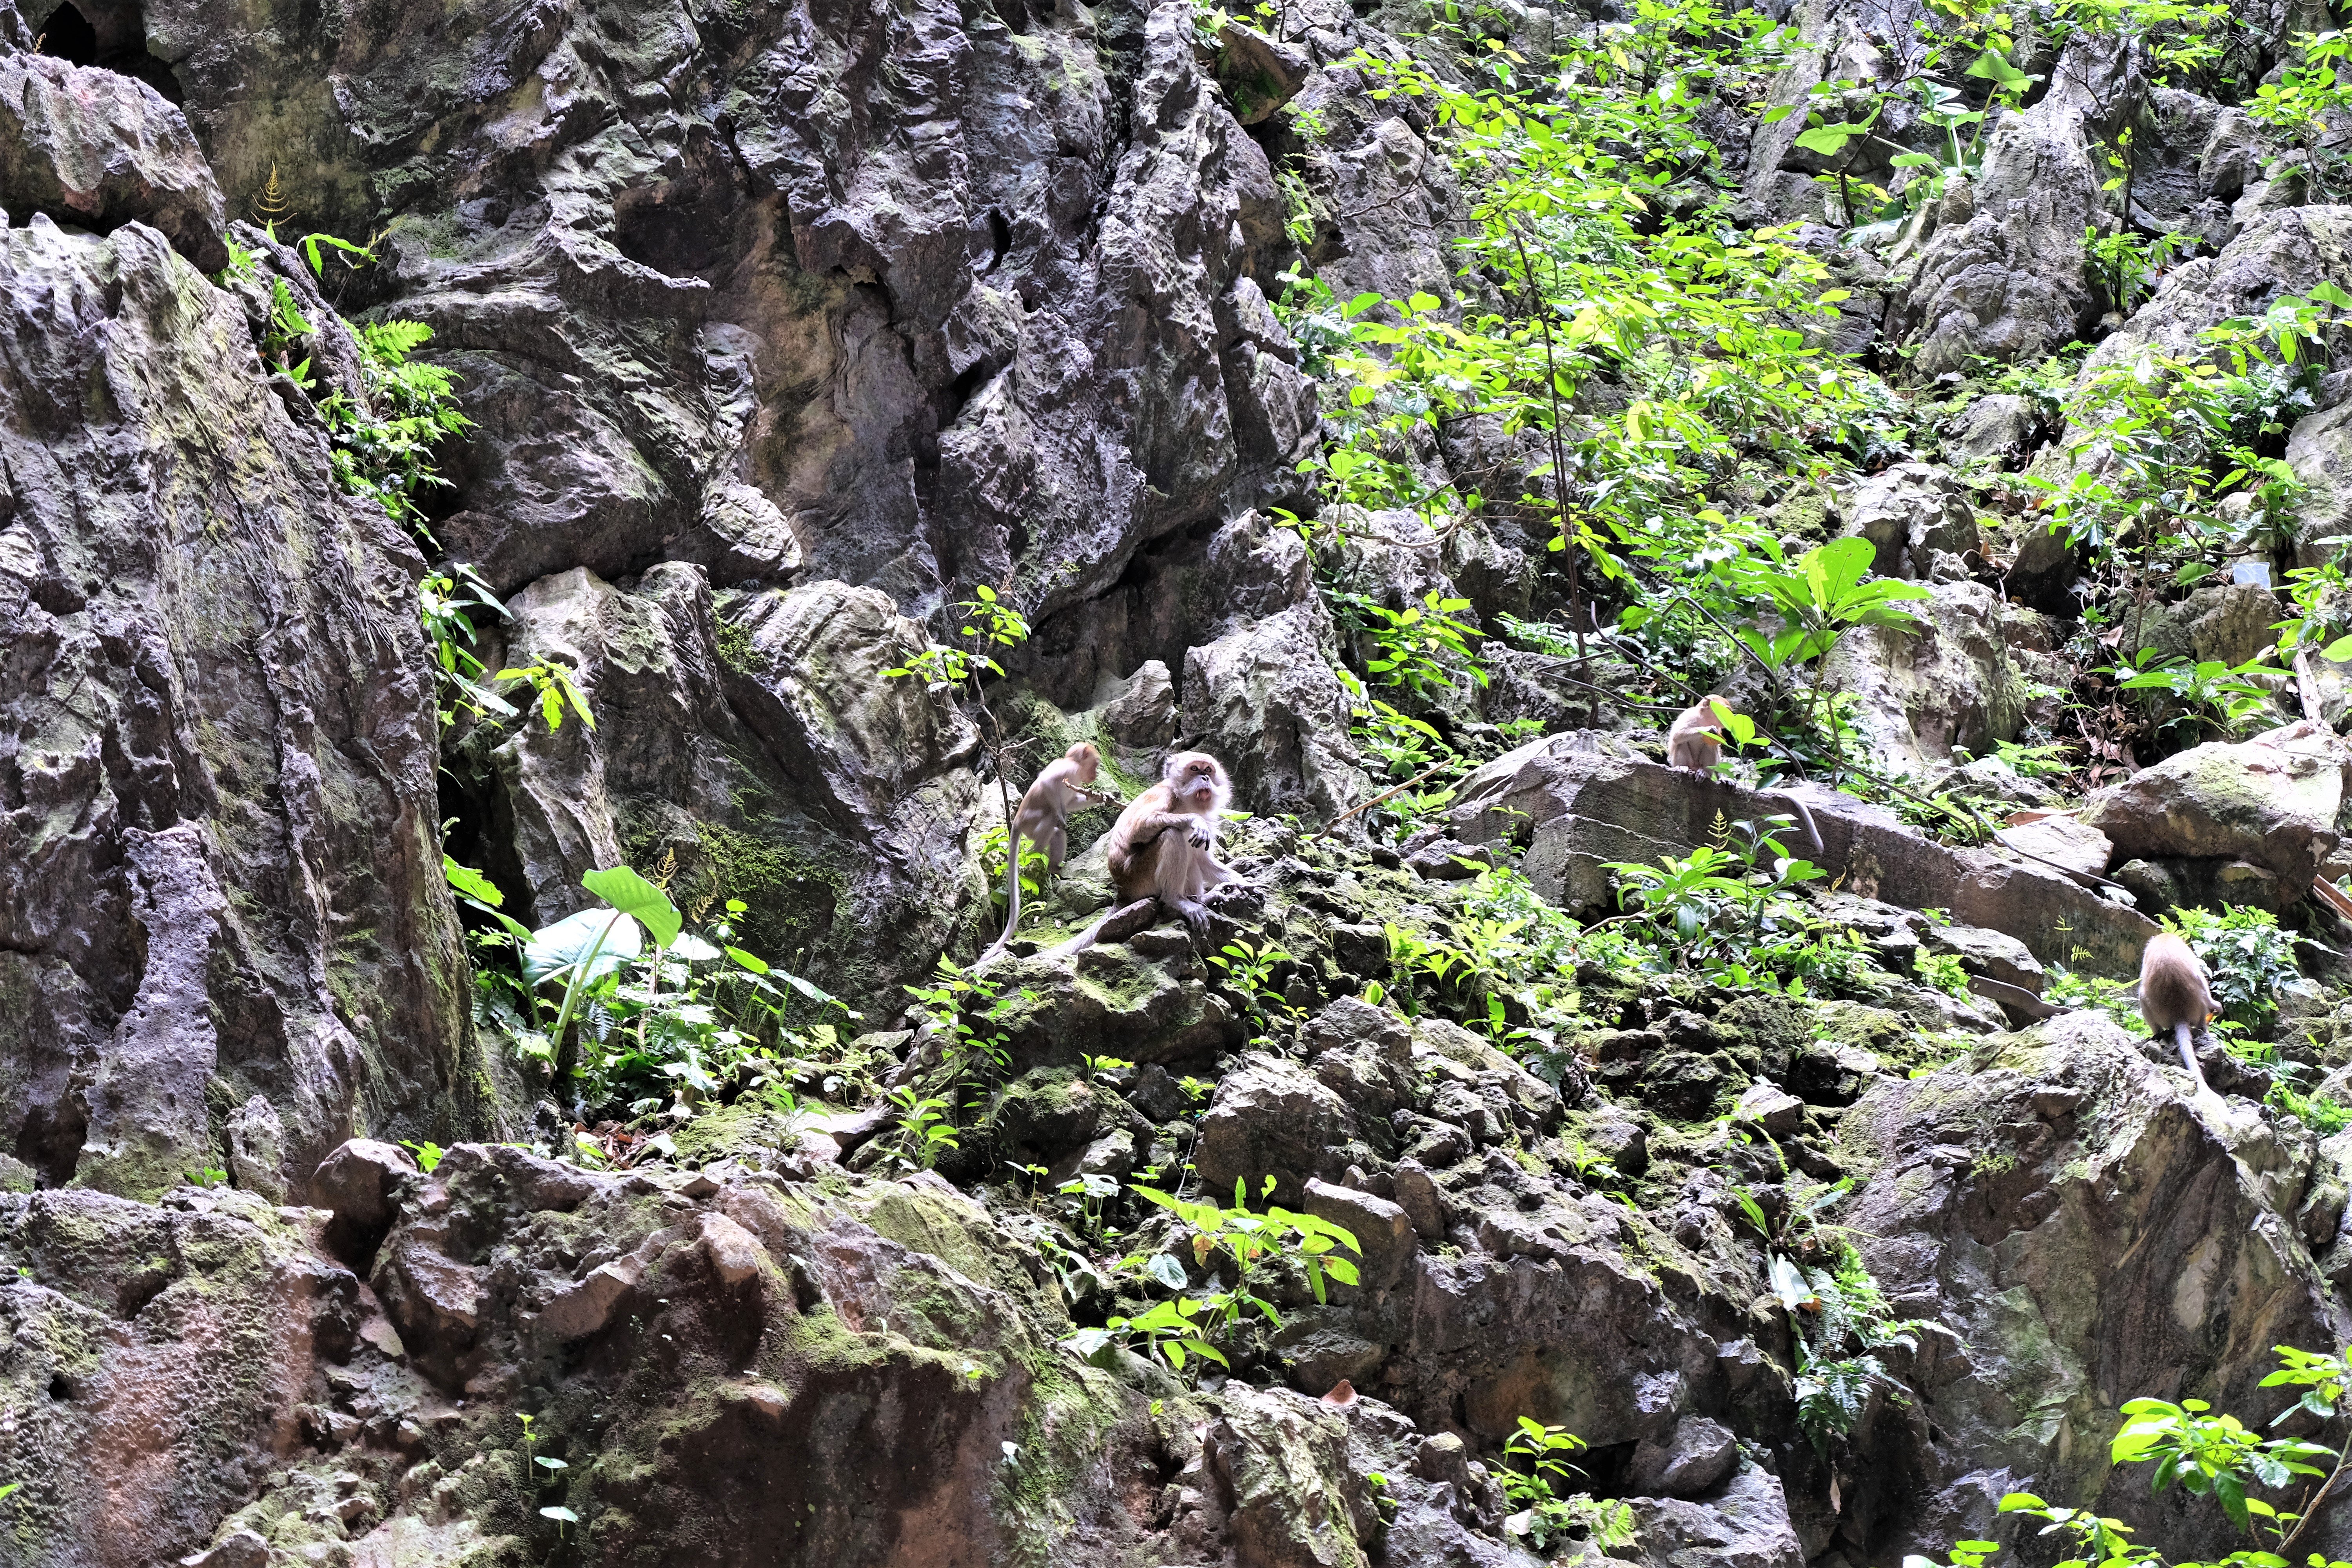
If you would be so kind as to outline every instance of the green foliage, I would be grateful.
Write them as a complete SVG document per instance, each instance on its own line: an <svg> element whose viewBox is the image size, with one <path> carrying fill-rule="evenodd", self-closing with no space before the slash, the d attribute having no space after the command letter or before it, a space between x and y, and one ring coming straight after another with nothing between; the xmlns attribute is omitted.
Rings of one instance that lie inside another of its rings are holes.
<svg viewBox="0 0 2352 1568"><path fill-rule="evenodd" d="M2297 37L2293 54L2282 61L2276 80L2261 83L2244 107L2249 115L2293 148L2302 152L2316 200L2337 201L2352 191L2352 161L2339 143L2327 135L2331 124L2340 126L2352 108L2352 72L2347 72L2347 60L2352 60L2352 35L2332 29Z"/></svg>
<svg viewBox="0 0 2352 1568"><path fill-rule="evenodd" d="M2182 936L2205 966L2217 1006L2225 1018L2255 1029L2265 1028L2276 1016L2279 991L2302 981L2294 952L2298 939L2279 928L2274 914L2242 904L2218 913L2197 908L2178 910L2166 923Z"/></svg>
<svg viewBox="0 0 2352 1568"><path fill-rule="evenodd" d="M1718 818L1711 843L1696 847L1688 857L1665 857L1659 864L1605 863L1618 881L1620 904L1653 928L1653 940L1675 953L1678 965L1699 969L1742 986L1760 983L1778 989L1765 975L1791 973L1791 992L1803 992L1806 971L1842 973L1848 967L1832 953L1819 952L1811 913L1796 896L1805 885L1822 879L1821 868L1790 855L1779 839L1794 820L1782 816L1761 823L1729 823Z"/></svg>
<svg viewBox="0 0 2352 1568"><path fill-rule="evenodd" d="M1961 960L1954 954L1923 953L1917 958L1917 974L1921 983L1932 989L1964 1000L1971 994L1968 974Z"/></svg>
<svg viewBox="0 0 2352 1568"><path fill-rule="evenodd" d="M1205 959L1208 964L1218 971L1242 1004L1255 1037L1273 1024L1293 1024L1304 1015L1273 982L1277 967L1297 963L1293 956L1275 944L1261 946L1239 937Z"/></svg>
<svg viewBox="0 0 2352 1568"><path fill-rule="evenodd" d="M416 321L395 320L361 324L358 332L363 397L354 398L340 388L319 401L318 408L331 435L334 472L344 488L382 506L392 518L429 542L431 537L420 498L428 489L446 487L433 458L440 441L473 425L456 406L456 375L447 369L409 357L433 336L430 329Z"/></svg>
<svg viewBox="0 0 2352 1568"><path fill-rule="evenodd" d="M1130 1188L1136 1196L1171 1213L1183 1227L1194 1267L1208 1271L1207 1289L1161 1300L1133 1315L1109 1317L1102 1328L1079 1330L1061 1342L1089 1357L1112 1345L1139 1344L1181 1373L1193 1358L1227 1365L1234 1342L1248 1325L1279 1330L1283 1320L1276 1305L1264 1295L1261 1276L1278 1260L1301 1269L1318 1304L1327 1300L1327 1280L1352 1286L1359 1281L1358 1265L1339 1252L1362 1253L1354 1234L1328 1221L1271 1205L1257 1213L1249 1209L1246 1184L1237 1179L1232 1206L1189 1201L1141 1184ZM1124 1258L1119 1268L1143 1283L1177 1292L1188 1291L1190 1277L1181 1259L1166 1252ZM1269 1175L1260 1195L1271 1194L1276 1181Z"/></svg>
<svg viewBox="0 0 2352 1568"><path fill-rule="evenodd" d="M2312 1131L2322 1138L2329 1137L2352 1124L2352 1108L2324 1096L2303 1094L2283 1077L2273 1083L2264 1101L2287 1115L2294 1117Z"/></svg>
<svg viewBox="0 0 2352 1568"><path fill-rule="evenodd" d="M404 1141L401 1145L414 1155L421 1171L428 1175L435 1171L444 1155L444 1151L438 1144L429 1142L413 1142Z"/></svg>
<svg viewBox="0 0 2352 1568"><path fill-rule="evenodd" d="M942 954L928 984L905 986L916 1013L948 1043L949 1069L956 1081L993 1079L1002 1076L1011 1064L1010 1039L1003 1021L1035 994L1025 989L1007 994L986 970L961 968Z"/></svg>
<svg viewBox="0 0 2352 1568"><path fill-rule="evenodd" d="M2121 1405L2126 1423L2111 1442L2111 1463L2152 1462L2151 1489L2159 1492L2176 1484L2191 1496L2213 1496L2235 1527L2252 1533L2254 1519L2276 1521L2279 1511L2247 1490L2253 1482L2274 1489L2287 1487L2296 1475L2321 1476L2335 1455L2323 1447L2296 1438L2262 1439L2230 1415L2211 1415L2209 1404L2192 1398L2178 1403L2138 1397Z"/></svg>
<svg viewBox="0 0 2352 1568"><path fill-rule="evenodd" d="M1380 648L1379 656L1367 661L1367 671L1389 686L1403 689L1423 699L1445 693L1465 674L1483 688L1490 680L1470 644L1486 634L1455 614L1470 607L1470 601L1429 591L1422 604L1399 611L1368 601L1363 608L1378 622L1371 633Z"/></svg>
<svg viewBox="0 0 2352 1568"><path fill-rule="evenodd" d="M2229 735L2265 722L2275 713L2271 689L2252 679L2259 674L2277 674L2267 659L2272 650L2265 648L2252 659L2233 668L2219 661L2165 661L2152 649L2142 649L2130 667L2114 667L2103 671L2124 691L2160 690L2173 698L2179 710L2159 721L2159 730L2186 724L2195 739Z"/></svg>
<svg viewBox="0 0 2352 1568"><path fill-rule="evenodd" d="M1637 1525L1630 1506L1619 1501L1597 1501L1588 1494L1569 1489L1584 1473L1568 1461L1569 1456L1580 1452L1588 1446L1566 1429L1521 1416L1505 1446L1505 1463L1498 1473L1507 1499L1517 1508L1504 1522L1505 1532L1548 1554L1560 1542L1590 1539L1604 1552L1633 1543Z"/></svg>
<svg viewBox="0 0 2352 1568"><path fill-rule="evenodd" d="M958 1130L945 1117L949 1102L937 1098L921 1097L910 1087L894 1089L888 1097L898 1109L899 1146L897 1159L907 1169L930 1169L943 1152L960 1147Z"/></svg>
<svg viewBox="0 0 2352 1568"><path fill-rule="evenodd" d="M2137 1398L2121 1406L2126 1421L2110 1444L2111 1464L2152 1464L2151 1489L2159 1492L2176 1487L2191 1497L2212 1498L2231 1525L2254 1542L2210 1565L2180 1562L2170 1568L2287 1568L2304 1518L2253 1494L2257 1488L2284 1491L2300 1478L2322 1478L2302 1493L2305 1505L2317 1501L2352 1466L2352 1442L2338 1450L2305 1439L2261 1437L2230 1415L2213 1415L2205 1401ZM2155 1549L2130 1540L2132 1530L2118 1520L2051 1503L2029 1492L2004 1495L1998 1511L2045 1521L2041 1535L2059 1537L2058 1551L2069 1553L2055 1568L2166 1568L2169 1560ZM2297 1413L2328 1424L2343 1415L2346 1384L2352 1379L2343 1356L2276 1346L2282 1365L2261 1386L2299 1389L2295 1402L2271 1423L2274 1426ZM1953 1547L1950 1568L1983 1568L2000 1549L1996 1543L1969 1540ZM1930 1558L1906 1556L1904 1568L1945 1568ZM2315 1552L2307 1558L2309 1568L2346 1568Z"/></svg>
<svg viewBox="0 0 2352 1568"><path fill-rule="evenodd" d="M1894 1321L1884 1294L1849 1247L1834 1271L1803 1268L1783 1256L1767 1255L1771 1286L1795 1323L1799 1373L1796 1384L1798 1426L1822 1453L1859 1426L1874 1392L1898 1406L1908 1401L1900 1383L1890 1374L1877 1352L1891 1346L1916 1352L1922 1333L1952 1334L1943 1324L1927 1320Z"/></svg>
<svg viewBox="0 0 2352 1568"><path fill-rule="evenodd" d="M2088 1009L2103 1013L2120 1026L2136 1032L2143 1027L2130 983L2084 973L2069 968L2054 966L2049 971L2043 995L2051 1004L2067 1008Z"/></svg>
<svg viewBox="0 0 2352 1568"><path fill-rule="evenodd" d="M665 1110L673 1118L688 1118L743 1093L761 1091L788 1110L795 1108L787 1080L798 1064L793 1053L803 1044L832 1048L836 1039L827 1025L790 1026L800 1004L855 1019L859 1016L816 985L734 945L734 923L746 910L740 900L726 900L723 917L695 934L666 892L626 866L589 873L582 883L602 904L532 931L504 913L500 891L481 873L444 857L444 875L459 900L494 922L473 938L478 950L512 952L515 971L486 963L481 979L516 1007L518 1054L551 1073L573 1072L591 1104L618 1098L632 1117ZM554 1021L542 1031L546 990L560 988Z"/></svg>
<svg viewBox="0 0 2352 1568"><path fill-rule="evenodd" d="M1922 623L1900 603L1933 597L1926 584L1888 578L1869 578L1875 549L1867 539L1850 536L1808 551L1790 563L1775 539L1759 538L1756 552L1724 561L1717 569L1729 583L1777 617L1777 626L1755 623L1738 631L1738 639L1777 679L1789 668L1811 663L1812 687L1819 692L1822 664L1846 632L1858 626L1879 626L1916 628Z"/></svg>

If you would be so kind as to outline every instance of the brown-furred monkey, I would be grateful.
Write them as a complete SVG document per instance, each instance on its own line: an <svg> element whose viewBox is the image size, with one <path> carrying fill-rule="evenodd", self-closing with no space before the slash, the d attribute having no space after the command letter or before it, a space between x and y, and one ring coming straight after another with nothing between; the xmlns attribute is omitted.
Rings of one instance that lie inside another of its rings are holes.
<svg viewBox="0 0 2352 1568"><path fill-rule="evenodd" d="M1050 882L1066 855L1066 821L1083 805L1109 803L1118 799L1117 794L1090 788L1098 774L1099 754L1093 743L1080 742L1070 747L1064 757L1048 765L1024 793L1008 826L1008 918L1002 935L982 958L990 957L1008 945L1017 928L1021 906L1020 863L1023 839L1043 848L1046 856L1045 881Z"/></svg>
<svg viewBox="0 0 2352 1568"><path fill-rule="evenodd" d="M1114 910L1150 898L1183 919L1198 936L1206 937L1209 910L1205 900L1212 888L1238 879L1237 874L1216 858L1214 851L1219 816L1230 803L1232 790L1225 770L1213 756L1189 752L1171 754L1164 765L1161 781L1143 792L1127 806L1109 834L1108 866L1117 893ZM1094 944L1104 922L1100 921L1056 952L1072 954Z"/></svg>

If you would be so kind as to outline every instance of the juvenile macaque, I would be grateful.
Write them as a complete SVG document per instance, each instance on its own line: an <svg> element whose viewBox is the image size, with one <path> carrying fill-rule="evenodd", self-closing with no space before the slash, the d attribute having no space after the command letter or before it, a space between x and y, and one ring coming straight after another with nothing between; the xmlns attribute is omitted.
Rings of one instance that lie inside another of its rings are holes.
<svg viewBox="0 0 2352 1568"><path fill-rule="evenodd" d="M1109 834L1108 868L1118 894L1114 909L1152 898L1185 920L1197 935L1205 936L1209 911L1204 899L1212 888L1237 879L1237 874L1214 858L1218 815L1229 805L1232 789L1224 769L1214 758L1200 752L1179 752L1168 758L1161 779L1129 803ZM1076 952L1094 944L1104 922L1100 922L1059 952Z"/></svg>
<svg viewBox="0 0 2352 1568"><path fill-rule="evenodd" d="M1057 872L1066 852L1066 821L1082 805L1108 803L1118 798L1115 794L1090 788L1098 773L1099 754L1093 743L1082 742L1071 746L1063 757L1048 765L1024 793L1008 826L1008 919L1003 933L983 958L1002 950L1011 942L1019 922L1021 901L1020 863L1023 839L1045 849L1047 881Z"/></svg>
<svg viewBox="0 0 2352 1568"><path fill-rule="evenodd" d="M1711 693L1702 697L1697 703L1676 717L1667 733L1667 759L1670 765L1711 773L1722 758L1724 726L1717 707L1727 713L1732 710L1728 700ZM1790 806L1801 821L1813 853L1822 853L1824 845L1810 810L1796 796L1781 792L1768 792Z"/></svg>
<svg viewBox="0 0 2352 1568"><path fill-rule="evenodd" d="M2140 1011L2154 1037L2170 1035L2200 1094L2206 1091L2206 1084L2191 1044L2191 1035L2216 1012L2205 968L2184 940L2170 932L2159 932L2149 940L2144 951L2139 986Z"/></svg>
<svg viewBox="0 0 2352 1568"><path fill-rule="evenodd" d="M1727 712L1731 706L1727 700L1710 693L1675 718L1667 733L1667 761L1673 766L1711 772L1721 760L1723 726L1716 709L1718 704Z"/></svg>

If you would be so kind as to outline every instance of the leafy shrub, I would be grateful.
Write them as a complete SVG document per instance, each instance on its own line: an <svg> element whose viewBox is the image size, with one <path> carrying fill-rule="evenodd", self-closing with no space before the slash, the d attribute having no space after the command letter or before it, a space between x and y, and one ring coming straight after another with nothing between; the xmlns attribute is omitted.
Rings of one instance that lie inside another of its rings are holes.
<svg viewBox="0 0 2352 1568"><path fill-rule="evenodd" d="M2279 929L2274 914L2251 906L2234 906L2221 913L2192 908L2177 910L2167 922L2184 938L2206 966L2216 1005L2224 1018L2253 1029L2265 1028L2276 1016L2278 991L2301 980L2294 952L2297 938Z"/></svg>

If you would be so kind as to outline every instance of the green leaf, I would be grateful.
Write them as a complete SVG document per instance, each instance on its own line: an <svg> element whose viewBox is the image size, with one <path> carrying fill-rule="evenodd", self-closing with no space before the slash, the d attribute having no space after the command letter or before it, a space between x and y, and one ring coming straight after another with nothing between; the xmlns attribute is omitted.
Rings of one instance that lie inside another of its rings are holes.
<svg viewBox="0 0 2352 1568"><path fill-rule="evenodd" d="M448 886L460 896L474 900L495 910L503 905L503 894L483 873L457 862L445 853L444 858L444 875Z"/></svg>
<svg viewBox="0 0 2352 1568"><path fill-rule="evenodd" d="M667 950L677 939L682 927L682 916L665 894L630 868L623 866L588 873L582 879L582 885L614 909L643 923L658 948Z"/></svg>
<svg viewBox="0 0 2352 1568"><path fill-rule="evenodd" d="M1801 133L1794 142L1797 147L1826 156L1833 156L1843 151L1848 142L1864 133L1867 127L1841 123L1813 127Z"/></svg>
<svg viewBox="0 0 2352 1568"><path fill-rule="evenodd" d="M2014 67L1998 50L1988 47L1963 71L1966 76L1992 82L2000 89L2009 89L2025 87L2036 79Z"/></svg>
<svg viewBox="0 0 2352 1568"><path fill-rule="evenodd" d="M583 910L531 933L521 956L525 982L534 987L553 976L579 968L583 984L592 984L608 976L642 952L643 937L637 923L628 916L606 910Z"/></svg>

